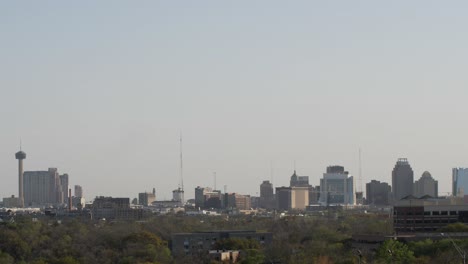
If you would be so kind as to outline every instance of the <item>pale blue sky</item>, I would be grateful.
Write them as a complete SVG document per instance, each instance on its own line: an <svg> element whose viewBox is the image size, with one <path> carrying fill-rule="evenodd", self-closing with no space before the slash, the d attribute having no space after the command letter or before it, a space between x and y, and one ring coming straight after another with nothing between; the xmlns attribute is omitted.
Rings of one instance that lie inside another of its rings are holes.
<svg viewBox="0 0 468 264"><path fill-rule="evenodd" d="M60 172L69 173L72 184L81 184L88 199L98 195L136 197L138 192L156 188L158 199L171 198L171 190L177 188L179 180L179 132L184 136L184 172L187 197L192 197L196 185L213 186L213 171L217 172L218 188L227 185L228 191L256 195L262 180L270 179L270 160L273 164L275 186L288 185L295 159L299 175L309 175L313 184L317 184L327 165L342 164L354 175L358 175L358 148L362 147L363 185L371 179L391 182L391 171L398 157L407 157L415 172L415 180L427 169L438 180L441 193L450 191L451 167L468 165L467 117L468 51L467 17L468 5L465 1L145 1L5 1L0 4L0 121L0 153L1 197L17 194L17 166L14 156L22 137L24 150L28 155L25 165L26 170L42 170L57 166Z"/></svg>

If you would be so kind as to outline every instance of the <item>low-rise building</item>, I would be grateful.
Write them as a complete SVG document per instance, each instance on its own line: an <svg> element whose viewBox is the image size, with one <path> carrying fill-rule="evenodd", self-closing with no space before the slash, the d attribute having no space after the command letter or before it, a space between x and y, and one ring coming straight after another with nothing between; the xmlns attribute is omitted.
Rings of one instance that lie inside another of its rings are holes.
<svg viewBox="0 0 468 264"><path fill-rule="evenodd" d="M213 248L214 244L218 241L225 239L231 238L250 239L256 240L262 245L267 245L271 244L272 240L272 233L266 232L259 232L247 230L232 230L230 231L218 231L206 232L184 233L177 233L172 235L172 251L173 255L188 255L197 254L203 252L207 252Z"/></svg>

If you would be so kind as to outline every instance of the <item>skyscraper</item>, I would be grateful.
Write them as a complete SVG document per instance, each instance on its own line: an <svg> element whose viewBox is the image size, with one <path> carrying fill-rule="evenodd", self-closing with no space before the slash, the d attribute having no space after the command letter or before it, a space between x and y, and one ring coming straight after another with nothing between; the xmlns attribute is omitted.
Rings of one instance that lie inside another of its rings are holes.
<svg viewBox="0 0 468 264"><path fill-rule="evenodd" d="M323 174L323 178L320 181L320 196L319 203L323 205L336 204L354 205L356 203L354 177L350 175L342 166L327 166L327 172Z"/></svg>
<svg viewBox="0 0 468 264"><path fill-rule="evenodd" d="M309 177L307 176L299 176L296 174L296 170L294 170L294 172L290 179L290 187L308 187L309 185Z"/></svg>
<svg viewBox="0 0 468 264"><path fill-rule="evenodd" d="M419 180L415 181L413 191L413 195L419 198L427 195L433 197L438 197L438 181L434 180L431 175L428 171L425 171Z"/></svg>
<svg viewBox="0 0 468 264"><path fill-rule="evenodd" d="M82 198L83 196L83 191L82 186L78 185L75 185L74 188L75 197L77 197Z"/></svg>
<svg viewBox="0 0 468 264"><path fill-rule="evenodd" d="M452 173L452 188L453 196L461 196L461 197L468 194L468 168L453 168Z"/></svg>
<svg viewBox="0 0 468 264"><path fill-rule="evenodd" d="M405 158L399 158L392 172L392 181L393 197L393 201L398 201L405 197L413 194L413 184L414 178L413 171L407 159Z"/></svg>
<svg viewBox="0 0 468 264"><path fill-rule="evenodd" d="M263 181L261 185L260 186L260 207L263 208L267 209L271 209L275 208L275 196L273 190L273 184L269 181Z"/></svg>
<svg viewBox="0 0 468 264"><path fill-rule="evenodd" d="M366 186L366 203L370 205L389 205L389 200L391 193L391 187L386 182L382 182L375 180L371 180L371 182L367 183Z"/></svg>
<svg viewBox="0 0 468 264"><path fill-rule="evenodd" d="M60 182L61 187L62 199L61 203L67 203L68 201L68 194L69 178L68 174L64 174L59 176Z"/></svg>
<svg viewBox="0 0 468 264"><path fill-rule="evenodd" d="M43 206L58 205L63 204L63 197L65 197L61 183L59 174L56 168L49 168L48 171L28 171L24 172L24 202L26 206Z"/></svg>
<svg viewBox="0 0 468 264"><path fill-rule="evenodd" d="M24 193L23 174L23 160L26 159L26 153L20 150L20 151L15 154L16 159L18 159L18 185L19 191L18 195L19 201L19 207L24 207Z"/></svg>

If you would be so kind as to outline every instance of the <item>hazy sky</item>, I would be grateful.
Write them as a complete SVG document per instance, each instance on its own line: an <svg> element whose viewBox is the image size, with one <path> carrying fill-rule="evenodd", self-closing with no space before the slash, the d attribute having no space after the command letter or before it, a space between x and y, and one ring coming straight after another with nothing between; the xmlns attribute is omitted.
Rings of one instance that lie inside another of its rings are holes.
<svg viewBox="0 0 468 264"><path fill-rule="evenodd" d="M17 163L14 157L22 137L26 170L45 170L49 167L57 167L61 173L69 173L71 186L81 184L88 200L98 195L136 197L138 193L155 187L158 199L169 199L179 183L179 133L183 134L185 190L187 199L193 197L196 185L213 186L213 172L217 173L217 187L228 191L257 195L261 181L271 179L271 163L275 186L288 185L296 161L297 174L310 176L311 183L316 185L328 165L341 164L354 175L359 175L358 151L362 148L362 167L363 187L371 178L391 183L391 171L398 157L408 158L417 180L426 169L438 180L440 193L451 191L451 168L468 166L468 73L467 1L269 1L3 1L0 5L0 178L0 197L17 194Z"/></svg>

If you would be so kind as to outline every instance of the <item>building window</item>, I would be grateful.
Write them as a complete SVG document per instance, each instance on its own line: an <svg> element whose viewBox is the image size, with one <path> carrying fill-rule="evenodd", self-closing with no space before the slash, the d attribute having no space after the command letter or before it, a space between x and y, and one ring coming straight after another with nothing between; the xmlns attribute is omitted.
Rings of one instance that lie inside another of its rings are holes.
<svg viewBox="0 0 468 264"><path fill-rule="evenodd" d="M447 211L443 211L442 210L441 215L448 215L448 212Z"/></svg>

